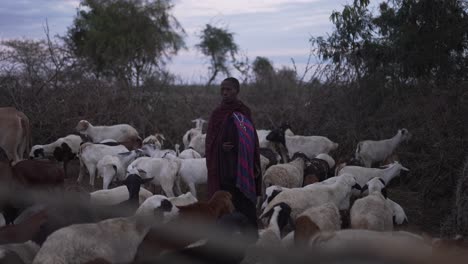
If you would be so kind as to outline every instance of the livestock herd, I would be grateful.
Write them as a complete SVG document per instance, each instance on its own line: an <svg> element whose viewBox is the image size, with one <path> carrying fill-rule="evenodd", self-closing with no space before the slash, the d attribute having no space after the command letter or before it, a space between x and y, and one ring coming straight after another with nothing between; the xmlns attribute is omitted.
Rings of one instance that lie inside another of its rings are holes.
<svg viewBox="0 0 468 264"><path fill-rule="evenodd" d="M452 264L466 259L465 252L449 245L462 243L462 238L444 239L394 229L408 221L404 207L388 198L388 184L407 169L394 158L398 146L412 137L408 129L399 129L392 138L377 141L367 140L359 142L351 159L338 162L329 154L340 146L326 137L294 135L292 128L286 124L272 130L257 130L261 149L262 195L258 200L259 222L262 228L258 233L249 229L245 217L234 210L231 194L220 190L204 202L196 187L207 182L203 126L205 122L202 118L193 120L195 127L188 130L182 137L183 151L177 143L173 149L163 149L165 137L159 133L142 139L136 129L127 124L108 126L95 126L83 119L74 127L78 135L66 135L51 143L31 146L29 120L23 113L13 108L0 108L0 145L9 160L0 162L1 196L0 209L4 218L4 226L0 227L0 262L16 263L169 263L173 261L189 263L284 263L279 253L289 255L288 262L293 262L300 256L302 262L320 254L343 252L350 249L361 250L375 257L393 257L396 263L437 263L438 257L450 255ZM79 159L80 169L77 181L81 183L85 176L89 176L89 183L94 189L96 176L103 181L103 189L87 193L70 189L64 186L68 161ZM249 243L241 243L241 250L232 254L219 254L219 246L227 241L248 238ZM155 194L148 186L161 186L163 194ZM212 235L213 229L218 230L222 235ZM188 187L189 192L182 192L184 185Z"/></svg>

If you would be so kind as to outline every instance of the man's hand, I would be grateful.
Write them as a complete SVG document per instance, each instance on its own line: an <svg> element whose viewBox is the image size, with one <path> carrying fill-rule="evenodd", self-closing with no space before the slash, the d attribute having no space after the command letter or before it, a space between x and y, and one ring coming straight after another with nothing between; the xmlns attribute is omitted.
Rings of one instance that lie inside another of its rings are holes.
<svg viewBox="0 0 468 264"><path fill-rule="evenodd" d="M222 146L223 150L225 151L229 151L233 149L234 145L232 142L224 142Z"/></svg>

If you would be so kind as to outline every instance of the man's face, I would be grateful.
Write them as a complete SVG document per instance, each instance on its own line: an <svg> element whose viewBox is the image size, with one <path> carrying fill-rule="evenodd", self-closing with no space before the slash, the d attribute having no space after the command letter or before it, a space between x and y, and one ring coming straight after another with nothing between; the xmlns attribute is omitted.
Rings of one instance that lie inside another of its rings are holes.
<svg viewBox="0 0 468 264"><path fill-rule="evenodd" d="M229 81L223 81L221 84L221 92L222 100L225 102L232 102L236 100L237 98L238 91L236 89L233 83Z"/></svg>

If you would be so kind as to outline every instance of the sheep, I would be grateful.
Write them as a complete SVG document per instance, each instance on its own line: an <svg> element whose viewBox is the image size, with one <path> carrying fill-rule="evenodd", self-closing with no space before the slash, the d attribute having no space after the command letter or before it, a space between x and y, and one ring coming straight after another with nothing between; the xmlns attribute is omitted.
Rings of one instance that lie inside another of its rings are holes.
<svg viewBox="0 0 468 264"><path fill-rule="evenodd" d="M109 146L101 144L85 143L80 146L79 156L80 160L80 168L79 175L77 181L78 183L81 182L85 172L85 167L88 172L90 177L89 184L94 187L94 183L97 166L98 162L106 155L116 155L114 154L129 152L129 151L126 147L122 145L114 146Z"/></svg>
<svg viewBox="0 0 468 264"><path fill-rule="evenodd" d="M198 159L202 158L200 154L192 148L188 148L184 150L177 156L181 159Z"/></svg>
<svg viewBox="0 0 468 264"><path fill-rule="evenodd" d="M201 134L194 136L190 142L188 148L192 148L196 151L203 157L205 156L205 148L206 134Z"/></svg>
<svg viewBox="0 0 468 264"><path fill-rule="evenodd" d="M77 135L72 134L58 139L50 144L42 145L35 145L32 147L29 155L30 159L46 158L50 159L54 158L58 161L63 163L64 171L67 176L67 166L69 161L74 159L77 155L79 151L80 146L83 141L81 137Z"/></svg>
<svg viewBox="0 0 468 264"><path fill-rule="evenodd" d="M196 124L195 127L196 128L192 128L185 133L183 137L183 139L184 149L188 149L191 141L194 137L202 134L202 132L203 124L207 121L201 118L198 118L191 121Z"/></svg>
<svg viewBox="0 0 468 264"><path fill-rule="evenodd" d="M266 212L270 210L272 206L281 202L287 203L292 209L291 215L295 220L298 215L308 208L324 204L330 202L336 205L339 210L349 210L351 190L354 189L361 189L360 185L358 184L353 176L344 174L346 175L338 176L336 182L329 184L312 184L302 188L295 188L283 190L266 206L263 212ZM264 218L264 213L260 217L260 218Z"/></svg>
<svg viewBox="0 0 468 264"><path fill-rule="evenodd" d="M94 126L89 122L85 120L80 120L76 127L76 131L85 136L89 137L92 142L96 143L106 139L113 139L118 142L126 146L130 150L142 147L142 140L139 136L135 128L127 124L121 124L109 126Z"/></svg>
<svg viewBox="0 0 468 264"><path fill-rule="evenodd" d="M129 152L119 153L115 155L107 155L98 161L96 168L99 177L103 178L103 190L107 189L112 181L116 179L121 180L125 177L125 171L129 164L137 158L142 156L143 152L140 150L133 150Z"/></svg>
<svg viewBox="0 0 468 264"><path fill-rule="evenodd" d="M127 169L128 171L132 168L140 169L146 172L146 177L148 178L153 177L152 183L156 185L160 185L165 193L169 197L174 197L174 193L173 188L176 187L177 194L181 194L180 188L178 174L181 164L181 160L176 158L174 159L158 158L142 157L137 159L130 164Z"/></svg>
<svg viewBox="0 0 468 264"><path fill-rule="evenodd" d="M253 247L248 248L244 258L241 263L243 264L266 263L270 263L274 262L275 257L258 251L262 249L270 248L281 244L281 230L287 225L290 220L291 207L284 203L281 203L274 206L265 216L269 217L268 226L264 229L259 231L259 238Z"/></svg>
<svg viewBox="0 0 468 264"><path fill-rule="evenodd" d="M142 142L143 145L149 144L153 144L159 149L161 149L162 146L165 140L166 140L163 134L157 133L153 135L151 135L145 138Z"/></svg>
<svg viewBox="0 0 468 264"><path fill-rule="evenodd" d="M379 231L393 231L393 211L386 201L386 192L383 192L385 185L378 180L370 181L369 188L369 194L365 197L356 200L350 210L350 216L351 228L358 229L365 229ZM374 188L374 182L380 186Z"/></svg>
<svg viewBox="0 0 468 264"><path fill-rule="evenodd" d="M285 135L284 131L280 129L275 129L267 136L267 140L280 143L286 148L288 152L288 156L291 157L294 153L299 152L304 153L307 157L312 158L321 153L329 154L327 153L338 148L339 144L333 142L329 139L325 137L321 136L303 136L295 135L291 136Z"/></svg>
<svg viewBox="0 0 468 264"><path fill-rule="evenodd" d="M272 185L278 185L284 187L290 188L294 188L302 186L303 182L304 171L305 165L308 159L303 153L296 153L293 157L291 162L284 164L277 164L272 166L266 170L263 176L263 181L264 189Z"/></svg>
<svg viewBox="0 0 468 264"><path fill-rule="evenodd" d="M178 172L178 179L184 181L189 188L192 195L197 196L196 184L203 184L207 182L208 173L206 163L206 158L202 158L198 159L180 159L180 168Z"/></svg>
<svg viewBox="0 0 468 264"><path fill-rule="evenodd" d="M83 263L100 258L104 259L111 263L130 263L135 257L138 247L149 231L154 221L159 221L160 219L157 214L146 214L126 217L122 217L104 220L96 223L80 224L71 225L58 230L49 236L42 246L34 259L33 264L40 264L67 263L71 260L76 263Z"/></svg>
<svg viewBox="0 0 468 264"><path fill-rule="evenodd" d="M316 233L324 231L333 231L341 229L341 217L338 209L335 204L331 203L325 203L325 204L310 208L299 214L295 222L294 240L296 245L302 246L308 242Z"/></svg>
<svg viewBox="0 0 468 264"><path fill-rule="evenodd" d="M341 169L338 175L349 174L354 176L359 184L363 186L371 179L375 177L379 177L387 184L394 178L399 175L401 170L408 171L410 170L406 168L397 162L395 162L389 165L388 165L383 169L374 168L370 168L355 166L347 166Z"/></svg>
<svg viewBox="0 0 468 264"><path fill-rule="evenodd" d="M54 158L54 152L56 148L61 148L62 144L66 144L70 150L73 155L78 154L79 148L83 141L80 136L72 134L67 136L62 137L51 143L43 145L34 145L31 149L29 156L30 159L45 158Z"/></svg>
<svg viewBox="0 0 468 264"><path fill-rule="evenodd" d="M35 256L39 250L39 245L31 241L28 241L23 243L17 243L1 245L0 248L0 262L3 263L22 263L27 264L32 262ZM17 262L12 261L11 256L14 255Z"/></svg>
<svg viewBox="0 0 468 264"><path fill-rule="evenodd" d="M90 193L90 203L97 205L113 205L118 204L124 201L129 199L129 194L128 190L126 186L121 186L114 188L95 191ZM139 195L139 204L142 204L146 200L153 195L151 192L143 188L140 188Z"/></svg>
<svg viewBox="0 0 468 264"><path fill-rule="evenodd" d="M190 192L186 192L188 193L175 197L171 197L169 198L165 196L161 195L154 195L145 200L140 206L136 212L136 214L143 214L160 207L163 200L168 200L173 205L177 207L178 206L185 206L191 204L192 204L198 201Z"/></svg>
<svg viewBox="0 0 468 264"><path fill-rule="evenodd" d="M318 155L314 158L306 162L306 166L304 170L304 175L303 182L302 186L304 186L325 180L328 176L332 170L335 165L333 158L327 154L322 153Z"/></svg>
<svg viewBox="0 0 468 264"><path fill-rule="evenodd" d="M371 167L372 163L382 161L389 157L402 142L407 141L411 138L411 135L406 128L402 128L404 129L399 129L396 135L389 139L381 140L380 141L368 140L362 141L358 143L355 153L355 158L360 160L364 163L365 167Z"/></svg>

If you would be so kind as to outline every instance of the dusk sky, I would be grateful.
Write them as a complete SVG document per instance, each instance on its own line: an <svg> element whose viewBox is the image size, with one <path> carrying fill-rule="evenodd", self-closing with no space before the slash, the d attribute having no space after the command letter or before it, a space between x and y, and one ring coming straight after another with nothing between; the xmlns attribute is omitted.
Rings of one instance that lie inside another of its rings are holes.
<svg viewBox="0 0 468 264"><path fill-rule="evenodd" d="M299 70L303 68L308 57L310 36L326 35L332 28L332 24L329 18L333 10L342 10L344 4L353 2L350 0L202 0L176 0L172 13L179 21L187 34L186 38L187 50L182 50L168 65L170 71L181 77L184 82L205 82L208 78L208 60L194 47L199 41L199 33L207 23L220 27L226 28L230 31L235 33L234 38L243 53L249 56L251 63L257 55L269 58L277 69L283 66L292 66L291 57L295 60ZM43 28L47 19L52 35L58 34L63 35L72 23L79 4L79 0L0 0L0 39L23 38L30 38L39 39L45 37ZM238 74L233 70L233 76Z"/></svg>

